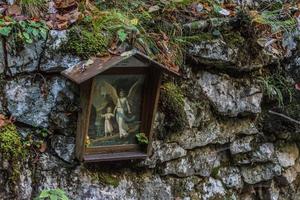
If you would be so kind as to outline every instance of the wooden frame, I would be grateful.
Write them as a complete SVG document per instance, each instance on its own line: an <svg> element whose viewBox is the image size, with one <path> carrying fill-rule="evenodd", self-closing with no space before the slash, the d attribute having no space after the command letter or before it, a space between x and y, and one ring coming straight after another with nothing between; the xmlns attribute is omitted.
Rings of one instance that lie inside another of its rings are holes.
<svg viewBox="0 0 300 200"><path fill-rule="evenodd" d="M178 72L170 70L166 67L152 60L143 54L135 51L124 57L120 56L116 56L111 58L98 58L94 59L92 65L87 67L84 63L69 69L65 70L62 74L76 83L80 84L80 105L81 109L78 115L78 120L76 142L76 156L80 161L87 162L113 161L120 160L145 159L151 152L151 144L153 135L153 131L152 129L155 118L159 97L162 73L164 71L171 74L179 75ZM145 75L141 104L141 122L140 132L145 134L149 141L149 145L145 146L142 146L138 144L127 144L106 146L94 147L86 147L86 140L89 130L91 111L96 79L100 75L136 75L134 74Z"/></svg>
<svg viewBox="0 0 300 200"><path fill-rule="evenodd" d="M88 127L89 125L92 101L95 87L95 77L87 83L82 85L83 96L88 96L88 98L81 98L81 104L83 107L81 115L79 116L78 123L79 130L76 141L81 141L81 144L77 143L77 157L86 162L110 161L113 160L142 159L147 157L148 153L149 147L143 148L140 144L117 145L97 147L86 147L86 140L88 132ZM123 68L113 68L100 75L118 75L122 74L127 75L138 74L145 75L145 83L143 87L143 96L141 112L142 113L141 118L142 123L141 126L141 132L147 136L150 141L152 137L152 127L154 120L156 108L158 101L161 73L159 70L152 68L147 67L133 68L127 68L125 72Z"/></svg>

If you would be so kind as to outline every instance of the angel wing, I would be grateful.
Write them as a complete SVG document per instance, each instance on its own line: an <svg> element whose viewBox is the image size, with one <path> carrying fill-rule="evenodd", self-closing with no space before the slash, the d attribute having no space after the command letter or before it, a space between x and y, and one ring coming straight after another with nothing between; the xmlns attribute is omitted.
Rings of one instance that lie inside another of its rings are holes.
<svg viewBox="0 0 300 200"><path fill-rule="evenodd" d="M103 86L108 95L112 98L114 104L116 105L118 100L118 95L116 90L112 85L105 81L103 81Z"/></svg>
<svg viewBox="0 0 300 200"><path fill-rule="evenodd" d="M131 87L128 93L127 99L132 100L135 98L136 94L139 89L139 86L142 82L142 80L140 79L134 83Z"/></svg>

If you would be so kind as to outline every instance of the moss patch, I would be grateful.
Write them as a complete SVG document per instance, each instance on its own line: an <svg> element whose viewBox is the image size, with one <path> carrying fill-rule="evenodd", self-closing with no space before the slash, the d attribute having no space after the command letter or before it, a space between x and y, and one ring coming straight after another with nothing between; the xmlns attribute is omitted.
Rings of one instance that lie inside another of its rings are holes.
<svg viewBox="0 0 300 200"><path fill-rule="evenodd" d="M90 172L90 176L91 175L93 180L96 181L98 181L104 184L108 185L112 185L113 187L117 187L119 184L120 180L119 180L117 175L113 175L105 172Z"/></svg>
<svg viewBox="0 0 300 200"><path fill-rule="evenodd" d="M9 175L10 175L9 179L12 183L16 182L20 174L20 170L21 168L19 162L20 161L24 159L26 155L26 149L23 148L23 146L20 135L18 134L15 126L11 124L5 126L0 129L0 153L2 154L3 158L9 162L11 166L9 169Z"/></svg>
<svg viewBox="0 0 300 200"><path fill-rule="evenodd" d="M103 53L107 51L108 39L107 40L108 37L103 34L99 32L97 33L90 30L85 29L79 26L74 26L70 31L68 35L69 35L69 39L65 46L63 50L70 53L81 57L82 58L89 58L90 56L94 56L99 53Z"/></svg>
<svg viewBox="0 0 300 200"><path fill-rule="evenodd" d="M161 110L165 115L165 121L167 122L165 125L166 130L167 128L167 132L178 132L184 129L185 126L187 122L186 115L184 109L184 96L182 90L176 85L173 83L169 82L162 85L161 91L160 106Z"/></svg>

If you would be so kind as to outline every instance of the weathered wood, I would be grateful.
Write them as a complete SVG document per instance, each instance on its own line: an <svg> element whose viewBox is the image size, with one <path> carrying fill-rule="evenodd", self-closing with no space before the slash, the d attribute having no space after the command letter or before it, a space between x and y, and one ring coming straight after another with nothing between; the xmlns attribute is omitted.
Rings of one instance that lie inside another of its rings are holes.
<svg viewBox="0 0 300 200"><path fill-rule="evenodd" d="M100 154L84 155L84 162L88 163L91 162L98 162L115 161L126 160L139 159L143 159L147 158L147 154L140 152L122 152L118 153Z"/></svg>
<svg viewBox="0 0 300 200"><path fill-rule="evenodd" d="M84 136L85 138L85 133L86 127L85 129L86 124L86 120L88 108L88 103L90 94L91 84L91 80L88 81L80 85L80 97L81 95L80 104L80 110L78 113L77 131L76 136L76 157L80 160L82 160L82 158L84 151L85 141Z"/></svg>
<svg viewBox="0 0 300 200"><path fill-rule="evenodd" d="M174 75L181 75L176 69L170 68L159 63L142 53L138 51L129 51L131 52L126 52L122 55L99 58L91 58L88 62L83 62L77 65L63 71L62 75L70 79L78 84L80 84L113 67L120 67L125 68L128 66L139 68L137 67L153 67L161 70L167 73Z"/></svg>
<svg viewBox="0 0 300 200"><path fill-rule="evenodd" d="M152 90L152 97L150 101L151 103L149 114L148 131L149 131L148 136L149 143L147 149L147 154L150 155L152 150L152 144L151 146L153 139L153 125L155 120L155 116L157 111L160 94L160 90L162 75L161 71L157 70L158 69L155 69L151 70L151 75L153 78L153 82L154 84Z"/></svg>
<svg viewBox="0 0 300 200"><path fill-rule="evenodd" d="M140 149L140 145L136 144L123 144L125 145L120 145L104 146L94 147L86 148L85 154L100 154L107 153L124 152L130 152L128 151L134 152L138 152L142 149Z"/></svg>

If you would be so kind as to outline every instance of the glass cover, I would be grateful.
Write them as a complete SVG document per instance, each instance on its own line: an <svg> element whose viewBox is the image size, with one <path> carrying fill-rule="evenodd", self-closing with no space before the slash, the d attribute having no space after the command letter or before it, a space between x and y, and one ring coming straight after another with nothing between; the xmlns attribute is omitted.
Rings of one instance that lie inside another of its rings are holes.
<svg viewBox="0 0 300 200"><path fill-rule="evenodd" d="M132 144L136 144L136 140L135 135L140 132L141 126L141 118L142 98L145 75L100 75L95 78L95 82L92 97L92 102L90 114L90 120L87 143L88 147L96 147L113 145Z"/></svg>

